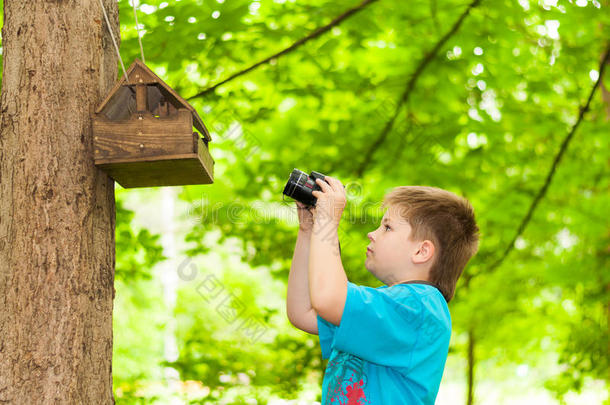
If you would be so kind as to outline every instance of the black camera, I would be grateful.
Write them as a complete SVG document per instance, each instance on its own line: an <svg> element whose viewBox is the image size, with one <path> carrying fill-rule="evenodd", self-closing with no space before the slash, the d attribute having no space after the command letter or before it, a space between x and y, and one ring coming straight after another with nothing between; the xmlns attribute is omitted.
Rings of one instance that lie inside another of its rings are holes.
<svg viewBox="0 0 610 405"><path fill-rule="evenodd" d="M316 183L316 179L321 178L323 181L326 175L313 171L308 175L304 172L295 168L292 172L289 179L284 188L283 194L288 196L308 206L316 206L317 198L313 196L312 191L321 191L321 187Z"/></svg>
<svg viewBox="0 0 610 405"><path fill-rule="evenodd" d="M317 185L316 180L319 178L323 180L326 176L318 172L313 171L308 175L304 172L295 168L292 172L289 179L284 188L283 194L288 196L308 206L316 206L317 198L313 196L312 191L321 191L321 187ZM337 240L339 255L341 255L341 249L340 242Z"/></svg>

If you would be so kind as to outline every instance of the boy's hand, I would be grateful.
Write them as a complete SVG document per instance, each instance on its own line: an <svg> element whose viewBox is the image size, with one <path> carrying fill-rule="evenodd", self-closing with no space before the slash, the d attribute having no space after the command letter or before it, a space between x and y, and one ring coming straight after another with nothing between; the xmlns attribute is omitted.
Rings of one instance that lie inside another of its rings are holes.
<svg viewBox="0 0 610 405"><path fill-rule="evenodd" d="M325 176L324 180L316 179L316 183L321 187L321 191L313 191L312 195L317 198L317 202L313 212L313 219L314 223L324 226L328 224L338 227L342 213L346 204L346 195L344 187L339 180L329 176Z"/></svg>
<svg viewBox="0 0 610 405"><path fill-rule="evenodd" d="M303 231L308 233L312 231L313 225L313 216L312 211L310 211L311 208L302 203L298 201L296 201L299 223L299 229Z"/></svg>

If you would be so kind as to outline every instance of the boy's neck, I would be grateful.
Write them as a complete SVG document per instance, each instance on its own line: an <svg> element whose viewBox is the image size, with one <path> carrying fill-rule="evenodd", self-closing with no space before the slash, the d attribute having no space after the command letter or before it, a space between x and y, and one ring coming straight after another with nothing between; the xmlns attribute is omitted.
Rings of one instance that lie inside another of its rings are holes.
<svg viewBox="0 0 610 405"><path fill-rule="evenodd" d="M431 282L426 278L428 277L412 277L400 280L388 285L390 287L399 284L412 282L421 281L428 283Z"/></svg>

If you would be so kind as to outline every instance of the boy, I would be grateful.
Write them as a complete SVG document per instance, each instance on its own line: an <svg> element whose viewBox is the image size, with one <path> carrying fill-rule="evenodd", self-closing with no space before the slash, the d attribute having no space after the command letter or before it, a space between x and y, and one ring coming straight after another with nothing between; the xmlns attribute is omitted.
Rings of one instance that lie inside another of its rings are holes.
<svg viewBox="0 0 610 405"><path fill-rule="evenodd" d="M322 191L313 191L318 200L315 208L308 209L297 201L300 225L288 283L287 300L287 316L294 326L313 335L318 333L323 359L329 359L322 385L322 405L363 405L434 404L447 358L451 331L451 320L447 303L452 299L457 281L468 260L478 251L478 231L472 207L468 201L450 192L432 187L406 186L394 188L385 198L381 208L387 208L379 227L368 234L370 243L367 249L365 266L384 286L376 288L355 285L347 280L339 254L335 248L338 226L346 201L344 188L339 180L326 176L324 181L317 179Z"/></svg>

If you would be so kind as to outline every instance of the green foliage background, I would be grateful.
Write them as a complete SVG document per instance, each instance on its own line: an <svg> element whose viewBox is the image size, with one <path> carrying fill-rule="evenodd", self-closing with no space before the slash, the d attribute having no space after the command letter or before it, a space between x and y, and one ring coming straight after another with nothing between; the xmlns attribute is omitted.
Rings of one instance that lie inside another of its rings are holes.
<svg viewBox="0 0 610 405"><path fill-rule="evenodd" d="M470 263L451 307L454 325L451 356L465 357L472 335L477 364L490 361L490 369L512 363L545 369L547 353L555 353L558 372L544 374L545 387L559 398L582 387L586 377L608 381L609 222L605 215L608 205L609 127L600 88L555 171L551 183L506 258L502 259L545 181L563 142L578 121L580 112L593 88L608 41L609 9L596 3L504 1L466 3L449 1L373 2L319 36L198 98L190 99L212 132L211 152L216 161L214 185L185 187L180 195L190 208L183 216L202 220L185 231L189 246L182 254L204 259L233 239L239 247L228 254L241 257L241 272L228 264L209 269L267 322L272 339L247 346L238 332L226 332L227 326L188 283L180 292L176 310L179 357L172 365L184 380L199 381L211 390L204 401L232 397L236 404L254 397L262 404L272 395L293 399L322 376L316 338L292 330L285 318L282 293L274 295L275 302L260 303L267 274L286 285L296 233L281 199L282 187L292 167L332 174L347 184L350 198L341 229L343 262L351 280L374 286L380 285L362 266L367 232L375 227L381 213L375 206L394 185L423 184L442 187L468 197L476 209L482 240L480 252ZM196 95L220 81L288 47L359 3L354 2L184 1L141 4L139 18L145 32L142 39L148 64L185 97ZM127 64L140 53L129 3L120 1L122 54ZM245 390L237 377L241 372L251 377ZM219 373L232 376L220 381Z"/></svg>
<svg viewBox="0 0 610 405"><path fill-rule="evenodd" d="M363 267L366 233L375 228L382 214L377 205L392 187L410 184L438 186L467 197L473 203L481 231L480 252L468 265L450 305L454 327L448 364L459 364L466 385L468 344L474 348L474 385L491 380L498 388L514 365L526 364L537 373L537 384L562 402L594 381L609 384L610 223L608 219L610 154L610 74L606 73L581 120L580 114L599 77L601 58L610 47L610 4L584 0L380 1L371 2L322 34L203 95L190 99L212 134L210 150L216 162L214 185L180 187L181 210L176 214L184 244L178 259L192 258L200 274L212 274L248 308L248 314L264 323L269 331L254 344L228 324L198 292L199 281L181 282L174 309L163 306L163 286L152 270L165 259L158 235L137 227L123 201L135 192L117 189L117 260L115 314L114 386L117 403L164 403L164 392L151 389L162 381L164 366L177 370L182 383L171 391L189 403L266 403L271 397L318 399L323 368L317 338L294 329L285 316L285 288L296 236L296 220L291 203L282 202L281 190L292 168L318 171L339 178L347 187L349 200L341 226L342 259L350 280L373 286L380 285ZM186 99L286 48L359 4L355 1L146 0L139 4L138 17L147 64ZM131 3L120 0L121 54L127 66L140 55ZM164 335L169 317L176 320L177 360L164 360ZM147 189L142 205L160 200L160 189ZM563 154L561 145L573 131Z"/></svg>

